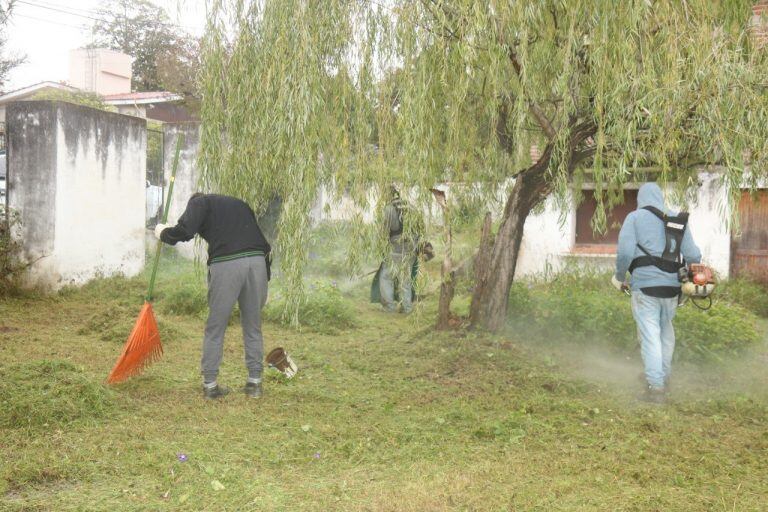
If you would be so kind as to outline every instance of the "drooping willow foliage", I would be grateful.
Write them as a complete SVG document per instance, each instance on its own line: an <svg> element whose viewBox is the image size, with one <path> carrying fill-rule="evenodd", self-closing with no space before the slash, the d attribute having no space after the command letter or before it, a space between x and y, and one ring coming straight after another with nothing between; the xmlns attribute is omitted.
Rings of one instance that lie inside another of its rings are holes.
<svg viewBox="0 0 768 512"><path fill-rule="evenodd" d="M310 211L320 187L379 213L390 184L399 184L417 211L432 204L429 188L440 182L452 182L451 199L457 203L495 205L513 176L532 165L530 147L547 148L546 177L564 208L574 182L595 182L599 207L593 223L598 230L605 225L605 210L619 200L622 184L648 177L685 189L696 186L700 166L717 165L724 184L735 195L743 184L755 186L764 174L768 153L767 50L754 47L749 33L752 1L680 0L543 0L539 1L463 0L209 0L209 20L203 49L201 171L204 188L240 196L261 212L277 196L284 202L277 243L292 312L301 298ZM591 156L574 170L568 146L571 129L580 122L592 122L597 129L584 148ZM350 262L366 251L383 249L357 215L361 235L350 241ZM486 208L464 209L464 215L483 214Z"/></svg>

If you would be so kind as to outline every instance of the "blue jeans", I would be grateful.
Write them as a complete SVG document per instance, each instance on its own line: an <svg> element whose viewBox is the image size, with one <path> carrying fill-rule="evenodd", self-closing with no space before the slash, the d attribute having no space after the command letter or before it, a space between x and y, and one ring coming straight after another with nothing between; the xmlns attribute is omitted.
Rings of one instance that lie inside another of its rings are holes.
<svg viewBox="0 0 768 512"><path fill-rule="evenodd" d="M675 335L672 321L675 315L678 302L677 298L659 298L648 296L638 290L632 292L632 310L637 326L642 358L644 363L646 379L650 387L659 389L663 388L668 380L671 372L671 367L675 344Z"/></svg>
<svg viewBox="0 0 768 512"><path fill-rule="evenodd" d="M379 281L381 302L387 312L397 312L397 304L395 301L395 288L398 287L398 298L401 304L404 313L410 313L412 310L412 287L411 270L414 260L414 255L402 254L393 252L390 256L384 263Z"/></svg>

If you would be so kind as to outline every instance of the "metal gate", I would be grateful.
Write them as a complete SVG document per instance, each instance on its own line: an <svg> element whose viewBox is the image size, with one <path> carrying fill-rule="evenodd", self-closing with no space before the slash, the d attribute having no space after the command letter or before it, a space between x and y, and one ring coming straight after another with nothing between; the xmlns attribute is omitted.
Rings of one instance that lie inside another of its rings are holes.
<svg viewBox="0 0 768 512"><path fill-rule="evenodd" d="M731 275L735 277L750 277L768 284L768 190L759 190L754 196L748 191L742 191L739 207L741 234L737 236L733 236L731 242Z"/></svg>
<svg viewBox="0 0 768 512"><path fill-rule="evenodd" d="M163 153L164 149L163 131L151 128L147 128L146 173L146 223L147 227L153 228L159 221L164 198L164 172L163 167L164 157Z"/></svg>

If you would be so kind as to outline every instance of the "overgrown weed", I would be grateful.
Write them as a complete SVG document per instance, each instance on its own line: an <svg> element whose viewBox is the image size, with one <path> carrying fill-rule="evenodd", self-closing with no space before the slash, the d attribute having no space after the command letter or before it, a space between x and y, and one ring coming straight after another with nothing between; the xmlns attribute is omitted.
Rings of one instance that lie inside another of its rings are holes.
<svg viewBox="0 0 768 512"><path fill-rule="evenodd" d="M305 300L300 305L299 310L300 326L319 333L328 334L333 334L358 327L355 311L347 299L345 299L335 282L316 281L309 284ZM290 325L290 318L285 316L285 302L278 291L268 303L263 312L265 319L286 326Z"/></svg>
<svg viewBox="0 0 768 512"><path fill-rule="evenodd" d="M510 327L527 332L543 342L550 340L557 342L577 343L614 349L625 352L635 351L637 344L636 329L629 298L610 287L610 274L586 271L578 272L569 271L546 280L518 281L513 284L510 295ZM717 360L728 355L737 355L761 339L757 316L737 303L728 302L728 296L717 298L713 307L705 312L688 303L678 309L675 320L678 345L676 356L681 359L702 360Z"/></svg>

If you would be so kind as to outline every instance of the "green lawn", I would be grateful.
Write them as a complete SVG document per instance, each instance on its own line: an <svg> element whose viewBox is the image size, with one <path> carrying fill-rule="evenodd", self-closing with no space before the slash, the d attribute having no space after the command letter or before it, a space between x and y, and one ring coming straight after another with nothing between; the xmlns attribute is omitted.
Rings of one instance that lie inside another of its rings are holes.
<svg viewBox="0 0 768 512"><path fill-rule="evenodd" d="M0 411L0 510L369 510L374 511L505 510L767 510L768 483L768 352L763 344L744 358L714 367L681 366L671 404L660 408L636 401L638 361L521 338L512 331L498 337L469 333L434 333L430 328L430 301L421 317L388 316L364 301L365 283L350 289L343 299L354 311L358 327L331 335L294 331L272 323L265 324L266 349L283 345L301 367L296 379L286 382L269 372L262 400L250 400L236 392L217 404L202 400L198 372L202 317L167 314L160 296L156 311L164 338L165 356L142 375L112 389L102 385L140 308L144 280L111 279L51 298L28 297L3 300L0 304L0 369L3 381ZM237 388L244 379L239 325L228 330L221 382ZM203 278L188 266L170 262L161 273L160 291Z"/></svg>

